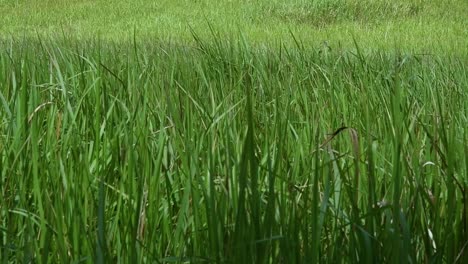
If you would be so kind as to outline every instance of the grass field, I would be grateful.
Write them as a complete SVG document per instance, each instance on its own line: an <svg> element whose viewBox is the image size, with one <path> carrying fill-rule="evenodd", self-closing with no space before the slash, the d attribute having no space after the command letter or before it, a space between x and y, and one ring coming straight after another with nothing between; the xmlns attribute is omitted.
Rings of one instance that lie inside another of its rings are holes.
<svg viewBox="0 0 468 264"><path fill-rule="evenodd" d="M223 36L237 36L239 32L252 42L266 43L291 42L290 31L301 41L317 45L327 40L332 47L342 46L353 47L353 36L366 49L391 50L397 47L420 53L459 54L468 54L468 5L466 0L284 0L224 0L220 1L208 0L135 0L131 1L111 0L0 0L0 12L3 16L0 25L0 35L9 36L62 35L72 35L82 39L95 38L98 34L101 38L112 40L132 39L135 32L140 39L152 40L157 39L183 41L191 41L190 27L198 32L202 38L211 38L211 33L208 27L209 23Z"/></svg>
<svg viewBox="0 0 468 264"><path fill-rule="evenodd" d="M0 52L0 263L390 263L468 263L468 108L467 3L463 1L201 1L1 1Z"/></svg>

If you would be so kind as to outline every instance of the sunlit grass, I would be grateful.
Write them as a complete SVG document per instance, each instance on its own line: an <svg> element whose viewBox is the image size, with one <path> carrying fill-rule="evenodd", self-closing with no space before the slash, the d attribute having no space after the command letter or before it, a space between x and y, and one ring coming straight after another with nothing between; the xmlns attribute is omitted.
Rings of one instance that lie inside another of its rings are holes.
<svg viewBox="0 0 468 264"><path fill-rule="evenodd" d="M333 47L343 46L352 49L354 37L362 47L367 49L392 50L395 46L415 53L460 54L468 54L466 42L468 38L468 2L464 0L449 1L431 0L364 0L260 0L256 1L244 0L180 0L176 1L160 0L136 0L132 1L112 0L86 0L76 1L54 0L10 1L2 0L0 4L0 11L2 18L0 25L0 35L3 37L23 35L32 36L40 35L44 36L70 35L78 39L92 39L98 35L104 39L122 42L132 40L135 31L140 39L161 40L192 41L190 28L196 30L202 38L210 39L211 35L208 24L212 25L223 35L236 35L240 31L250 42L269 43L291 43L290 32L294 33L297 39L317 45L327 40Z"/></svg>
<svg viewBox="0 0 468 264"><path fill-rule="evenodd" d="M252 45L241 37L223 41L214 30L212 40L204 43L194 32L192 45L156 42L149 44L113 44L105 41L85 42L43 40L3 41L0 56L0 171L0 254L2 262L157 262L305 263L394 262L466 262L467 232L467 101L468 71L466 58L362 51L356 48L345 50L315 49L298 40L296 48L285 45Z"/></svg>

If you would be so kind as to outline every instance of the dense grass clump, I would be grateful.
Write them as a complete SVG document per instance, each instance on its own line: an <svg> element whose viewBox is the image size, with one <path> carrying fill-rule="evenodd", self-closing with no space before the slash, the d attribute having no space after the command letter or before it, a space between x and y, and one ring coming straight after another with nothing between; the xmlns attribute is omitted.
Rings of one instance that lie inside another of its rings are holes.
<svg viewBox="0 0 468 264"><path fill-rule="evenodd" d="M468 200L467 185L468 154L467 113L468 61L463 57L443 57L394 53L362 52L358 49L343 51L338 49L276 46L252 46L241 40L204 42L196 37L195 45L175 45L171 43L123 45L97 42L80 44L27 41L5 41L0 44L0 252L1 262L142 262L155 263L178 262L279 263L350 263L355 262L466 263L468 259Z"/></svg>

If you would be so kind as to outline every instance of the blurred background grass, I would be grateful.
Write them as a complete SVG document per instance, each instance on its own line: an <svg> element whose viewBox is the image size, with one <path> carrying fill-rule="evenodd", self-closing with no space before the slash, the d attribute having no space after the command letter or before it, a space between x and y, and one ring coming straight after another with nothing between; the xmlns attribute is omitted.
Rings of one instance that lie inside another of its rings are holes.
<svg viewBox="0 0 468 264"><path fill-rule="evenodd" d="M331 47L342 46L346 47L353 46L353 36L364 49L392 49L396 47L418 53L466 54L468 34L468 1L460 0L451 1L429 0L392 1L378 0L330 0L326 1L300 0L274 1L227 0L223 1L205 0L152 1L148 0L125 1L119 0L75 1L48 0L42 1L12 1L0 0L0 12L3 16L0 25L0 33L4 38L9 36L62 35L72 36L78 39L86 39L98 36L108 40L125 41L132 39L135 31L140 38L185 41L191 41L190 27L204 38L210 38L209 23L223 36L237 35L241 31L251 42L274 43L281 42L292 43L291 32L297 39L313 45L321 45L325 40Z"/></svg>

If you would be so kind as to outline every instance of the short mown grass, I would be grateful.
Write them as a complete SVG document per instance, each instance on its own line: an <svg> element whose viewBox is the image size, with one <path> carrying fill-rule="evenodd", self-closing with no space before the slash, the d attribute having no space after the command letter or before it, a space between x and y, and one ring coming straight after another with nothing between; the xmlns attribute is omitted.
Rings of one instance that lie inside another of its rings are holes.
<svg viewBox="0 0 468 264"><path fill-rule="evenodd" d="M105 41L7 40L0 43L0 254L2 263L122 262L149 263L187 262L244 263L383 263L467 263L468 233L467 175L468 163L467 105L468 65L466 57L422 55L400 52L365 52L358 47L342 50L311 47L297 40L297 45L252 45L241 36L227 40L219 38L213 29L214 38L206 43L193 31L193 43L185 45L165 42L118 44Z"/></svg>

